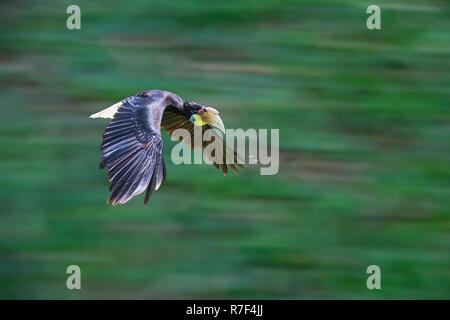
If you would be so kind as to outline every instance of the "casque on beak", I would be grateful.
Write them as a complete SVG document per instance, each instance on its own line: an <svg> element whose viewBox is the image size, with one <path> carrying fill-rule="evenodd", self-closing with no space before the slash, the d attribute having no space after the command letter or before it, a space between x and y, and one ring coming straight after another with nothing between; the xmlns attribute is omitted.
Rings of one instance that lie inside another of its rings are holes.
<svg viewBox="0 0 450 320"><path fill-rule="evenodd" d="M217 128L224 133L225 133L225 128L223 123L221 119L218 114L220 113L215 109L211 107L206 107L205 110L201 116L203 121L212 126L216 128Z"/></svg>

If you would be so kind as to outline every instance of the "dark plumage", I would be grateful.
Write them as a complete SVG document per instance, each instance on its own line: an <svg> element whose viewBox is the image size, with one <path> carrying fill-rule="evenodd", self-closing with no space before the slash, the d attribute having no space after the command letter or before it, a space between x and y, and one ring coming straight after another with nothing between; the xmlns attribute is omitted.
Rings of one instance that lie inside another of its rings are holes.
<svg viewBox="0 0 450 320"><path fill-rule="evenodd" d="M93 118L112 118L103 135L103 142L101 146L102 158L100 165L101 169L106 168L110 185L109 190L112 191L107 203L114 205L124 203L146 190L144 203L148 202L153 191L159 187L166 179L166 169L162 151L163 147L160 130L165 129L171 135L177 128L186 128L193 135L194 125L189 118L195 114L201 114L207 124L201 127L203 131L215 127L224 130L222 122L218 116L218 112L212 108L208 108L192 102L185 102L175 94L166 91L150 90L135 94L108 108L90 117ZM224 160L222 164L213 163L217 169L221 168L226 176L228 170L224 154ZM202 149L217 139L226 146L221 137L217 134L212 141L202 142ZM244 167L237 163L237 156L234 152L234 164L228 164L233 171L237 173L235 165Z"/></svg>

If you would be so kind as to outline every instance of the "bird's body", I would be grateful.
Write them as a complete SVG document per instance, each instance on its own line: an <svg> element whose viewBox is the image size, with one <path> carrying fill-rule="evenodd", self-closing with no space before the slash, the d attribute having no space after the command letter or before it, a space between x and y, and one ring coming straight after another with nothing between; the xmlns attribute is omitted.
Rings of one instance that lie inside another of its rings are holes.
<svg viewBox="0 0 450 320"><path fill-rule="evenodd" d="M162 152L163 147L160 129L165 129L170 135L177 129L183 128L193 135L194 125L201 126L205 129L216 128L225 131L224 127L217 110L191 102L185 102L178 96L170 92L157 90L150 90L135 94L108 108L90 116L92 118L112 118L103 135L103 142L101 146L102 156L100 168L106 168L112 193L108 201L114 205L124 203L146 190L145 203L147 203L153 191L158 189L165 180L166 169ZM214 163L216 168L221 168L225 175L228 171L226 161ZM235 165L228 162L231 169L237 173ZM211 142L202 142L201 146L205 148ZM215 141L220 141L226 146L221 137L217 136ZM233 150L234 157L237 161L237 156ZM237 166L243 167L239 163L235 162Z"/></svg>

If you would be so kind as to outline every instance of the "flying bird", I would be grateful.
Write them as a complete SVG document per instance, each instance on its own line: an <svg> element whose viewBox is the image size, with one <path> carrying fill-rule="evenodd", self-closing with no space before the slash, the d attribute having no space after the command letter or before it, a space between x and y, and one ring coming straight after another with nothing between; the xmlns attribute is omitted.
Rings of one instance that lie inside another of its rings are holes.
<svg viewBox="0 0 450 320"><path fill-rule="evenodd" d="M158 90L148 90L133 95L97 113L91 115L90 118L112 118L105 130L101 146L102 158L99 165L100 169L106 168L110 184L109 189L112 193L106 203L114 205L122 204L145 191L144 204L148 202L154 190L157 190L166 178L166 167L162 153L163 147L161 135L161 129L166 130L170 136L177 129L183 128L189 132L191 138L184 141L194 147L194 126L200 126L203 134L207 129L219 130L225 133L225 128L217 110L211 107L203 106L194 102L184 101L174 93ZM213 161L214 166L222 171L226 176L228 172L228 166L237 174L236 166L243 167L235 151L231 149L234 159L233 163L227 163L225 152L223 152L223 161ZM211 141L201 141L199 145L204 149L211 143L216 142L221 143L224 151L228 147L220 135L215 134Z"/></svg>

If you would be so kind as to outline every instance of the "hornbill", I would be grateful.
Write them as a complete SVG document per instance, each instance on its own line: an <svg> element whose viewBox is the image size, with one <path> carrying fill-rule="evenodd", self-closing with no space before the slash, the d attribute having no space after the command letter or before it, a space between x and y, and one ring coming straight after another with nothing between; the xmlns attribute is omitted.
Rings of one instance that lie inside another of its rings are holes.
<svg viewBox="0 0 450 320"><path fill-rule="evenodd" d="M194 126L200 126L203 134L207 129L216 128L225 133L225 128L217 110L211 107L206 107L196 103L183 100L174 93L158 90L148 90L130 96L106 109L91 115L90 118L108 118L112 119L106 128L101 146L102 159L99 165L100 169L106 168L110 185L109 190L112 192L107 202L113 205L122 204L146 190L144 203L148 202L152 194L153 190L157 190L166 177L166 168L162 152L163 146L160 130L164 129L171 135L176 129L183 128L187 130L192 138L194 134ZM235 151L230 150L234 161L226 161L226 152L223 152L223 161L213 161L214 166L226 175L228 171L227 165L237 174L236 166L244 168ZM210 141L201 141L199 145L204 149L212 142L221 143L224 151L227 147L221 135L216 133ZM198 144L192 139L182 139L193 147Z"/></svg>

